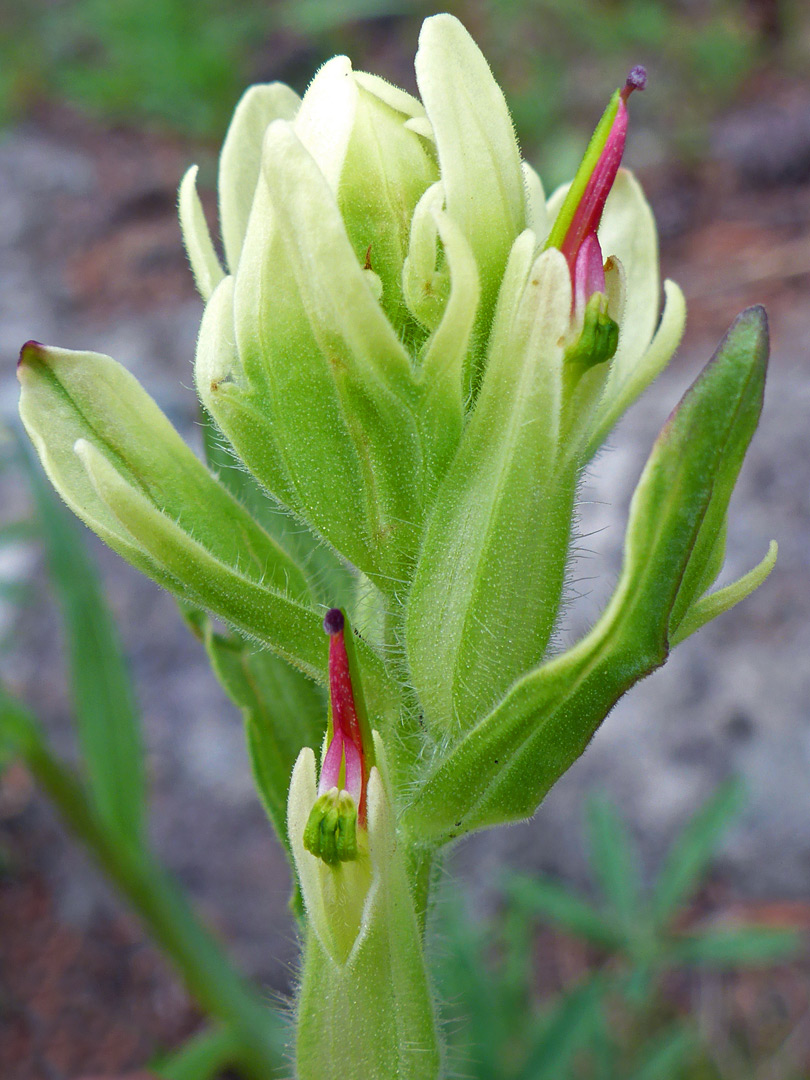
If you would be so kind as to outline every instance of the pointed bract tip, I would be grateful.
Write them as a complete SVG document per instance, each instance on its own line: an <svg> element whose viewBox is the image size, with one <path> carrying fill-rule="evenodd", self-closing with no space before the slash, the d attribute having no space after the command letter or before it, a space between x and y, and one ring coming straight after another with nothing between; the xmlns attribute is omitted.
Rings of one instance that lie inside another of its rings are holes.
<svg viewBox="0 0 810 1080"><path fill-rule="evenodd" d="M326 612L323 622L323 627L325 632L331 636L336 634L342 631L344 627L344 616L340 608L333 608Z"/></svg>
<svg viewBox="0 0 810 1080"><path fill-rule="evenodd" d="M47 348L40 342L32 339L25 342L21 348L17 364L18 369L29 358L28 354L33 353L40 354Z"/></svg>
<svg viewBox="0 0 810 1080"><path fill-rule="evenodd" d="M637 65L632 68L627 77L624 87L621 92L622 98L626 101L630 94L635 90L642 91L646 88L647 80L647 70L641 65Z"/></svg>
<svg viewBox="0 0 810 1080"><path fill-rule="evenodd" d="M762 304L756 304L744 309L737 317L735 321L744 320L748 320L755 321L760 324L763 330L767 333L769 328L768 318L766 310Z"/></svg>

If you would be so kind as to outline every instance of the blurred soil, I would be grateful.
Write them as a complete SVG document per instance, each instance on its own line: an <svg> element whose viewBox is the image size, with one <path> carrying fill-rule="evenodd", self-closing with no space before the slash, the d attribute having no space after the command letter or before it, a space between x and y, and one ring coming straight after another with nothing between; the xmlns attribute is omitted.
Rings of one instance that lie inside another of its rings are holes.
<svg viewBox="0 0 810 1080"><path fill-rule="evenodd" d="M758 95L770 103L741 109L716 126L713 159L698 168L670 164L642 175L661 226L663 271L685 287L690 314L686 340L670 370L631 413L588 478L582 512L583 547L563 641L572 638L594 619L615 577L627 504L646 452L659 425L736 313L749 303L764 302L773 327L774 363L765 414L731 514L728 571L738 575L761 558L772 535L781 541L780 563L762 592L681 648L669 665L622 702L585 756L554 791L532 824L472 839L454 857L486 909L502 866L516 862L583 879L580 838L582 794L599 785L618 801L652 862L683 820L729 770L743 773L750 790L750 811L724 851L712 910L731 913L782 895L778 921L805 926L810 922L810 677L809 416L810 270L810 97L805 89L766 87ZM17 403L12 360L28 338L109 352L138 375L187 438L196 439L191 362L201 308L183 255L175 214L175 188L187 164L196 159L209 185L215 173L212 151L129 130L102 130L70 112L48 110L0 139L0 417L11 419ZM0 1076L13 1080L63 1080L142 1067L151 1053L184 1037L198 1020L176 981L18 768L7 773L0 787ZM134 672L147 731L156 846L246 971L271 990L289 990L296 942L286 911L288 871L252 789L238 721L166 596L93 541ZM55 614L47 598L37 549L22 545L0 555L0 576L25 580L31 593L21 612L0 604L0 634L8 637L2 673L45 722L59 752L73 751ZM730 995L715 993L711 979L702 983L700 1006L712 1024L723 1009L763 1016L762 995L782 996L796 1025L808 1011L808 973L798 970L766 980L746 976ZM26 510L18 478L0 474L3 515L11 521ZM576 965L570 942L544 976L558 985Z"/></svg>

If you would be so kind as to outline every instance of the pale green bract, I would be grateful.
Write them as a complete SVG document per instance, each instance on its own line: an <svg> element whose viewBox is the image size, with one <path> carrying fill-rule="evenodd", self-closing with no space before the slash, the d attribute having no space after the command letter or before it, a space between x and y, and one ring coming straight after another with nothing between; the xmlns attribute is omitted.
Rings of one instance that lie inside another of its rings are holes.
<svg viewBox="0 0 810 1080"><path fill-rule="evenodd" d="M110 358L28 343L20 357L21 416L48 475L68 505L122 556L175 594L209 651L215 671L245 716L256 781L272 822L280 831L296 872L305 940L295 1053L300 1080L430 1080L442 1074L441 1044L423 955L433 867L440 846L473 829L525 818L580 753L622 692L662 663L671 647L757 588L774 564L775 548L739 582L709 593L723 565L728 500L761 410L768 330L761 308L744 311L663 429L637 487L631 508L621 577L603 615L585 638L564 654L548 655L565 589L577 488L583 471L623 412L667 364L684 331L685 305L678 285L665 281L662 313L655 223L636 179L618 172L597 233L606 262L602 311L619 325L615 355L589 360L574 312L571 268L560 250L544 246L565 191L546 200L538 174L521 159L506 103L479 49L456 18L441 14L424 22L415 64L421 102L338 56L321 67L302 100L280 83L252 87L239 102L223 148L219 170L220 259L190 169L179 187L180 222L193 274L205 302L194 375L206 418L206 465L190 451L136 380ZM319 793L316 754L325 754L327 722L327 642L320 625L325 608L343 608L356 632L347 640L356 694L362 691L371 731L357 858L328 865L304 847L304 831ZM214 633L206 612L231 625L231 638Z"/></svg>

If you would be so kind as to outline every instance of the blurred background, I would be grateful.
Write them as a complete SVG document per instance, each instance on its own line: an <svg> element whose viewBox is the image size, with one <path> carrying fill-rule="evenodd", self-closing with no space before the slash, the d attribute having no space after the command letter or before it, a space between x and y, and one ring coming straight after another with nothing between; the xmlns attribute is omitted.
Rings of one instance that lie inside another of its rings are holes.
<svg viewBox="0 0 810 1080"><path fill-rule="evenodd" d="M685 643L665 668L630 693L530 824L475 837L454 851L447 868L465 881L470 934L500 925L507 868L546 875L592 896L594 887L582 840L588 797L598 791L617 807L641 853L641 882L654 879L666 848L695 809L729 776L742 777L747 794L685 919L757 921L810 930L810 384L807 373L810 332L810 8L801 0L471 0L450 5L479 42L510 102L524 153L550 189L571 175L610 93L635 63L649 68L648 90L634 97L626 163L640 174L660 225L662 273L679 281L690 305L686 338L670 369L630 412L583 484L577 552L562 645L591 625L615 582L629 497L658 428L738 310L761 301L772 319L773 364L763 418L732 505L726 578L737 577L761 559L772 537L781 545L778 566L759 593ZM13 361L25 339L107 352L132 369L192 444L199 441L191 368L200 313L175 216L176 187L188 163L199 162L204 204L214 220L216 152L233 107L247 83L282 79L302 93L316 67L337 51L415 93L412 64L421 19L437 10L417 0L257 2L253 0L0 0L0 419L12 424L17 400ZM169 969L69 836L22 766L11 765L0 778L0 1075L15 1080L62 1080L135 1068L194 1029L199 1017ZM169 598L89 537L122 636L146 730L155 845L244 969L272 994L288 992L294 982L295 934L287 909L288 873L252 787L239 720ZM695 973L668 990L669 1012L693 1016L703 1035L705 1070L689 1076L795 1078L810 1076L810 968L806 943L793 960L757 972ZM75 755L60 633L38 542L24 527L31 510L25 477L8 454L0 478L0 673L40 717L60 754ZM551 995L599 958L567 932L543 929L530 936L531 986Z"/></svg>

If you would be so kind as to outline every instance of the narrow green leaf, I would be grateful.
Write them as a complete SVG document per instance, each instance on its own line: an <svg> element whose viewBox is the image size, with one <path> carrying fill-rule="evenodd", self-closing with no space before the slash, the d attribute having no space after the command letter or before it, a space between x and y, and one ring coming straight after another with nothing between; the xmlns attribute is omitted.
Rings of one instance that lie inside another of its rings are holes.
<svg viewBox="0 0 810 1080"><path fill-rule="evenodd" d="M251 1069L249 1063L241 1061L245 1054L241 1040L231 1029L219 1027L205 1029L193 1035L184 1043L170 1054L163 1055L150 1064L150 1073L162 1080L214 1080L229 1066L239 1065L254 1080L261 1080L260 1075Z"/></svg>
<svg viewBox="0 0 810 1080"><path fill-rule="evenodd" d="M544 1020L536 1042L530 1051L526 1064L520 1075L520 1080L558 1080L562 1076L566 1076L575 1056L589 1045L598 1029L603 1005L604 989L601 980L595 978L574 990L567 992Z"/></svg>
<svg viewBox="0 0 810 1080"><path fill-rule="evenodd" d="M525 877L516 875L507 880L506 891L526 914L541 919L548 919L570 933L593 944L610 949L616 948L622 940L616 929L591 905L581 897L551 879Z"/></svg>
<svg viewBox="0 0 810 1080"><path fill-rule="evenodd" d="M735 969L761 965L766 966L785 961L793 957L801 946L801 936L797 931L767 927L748 926L739 929L717 930L683 937L671 945L668 954L670 965L702 966L721 969Z"/></svg>
<svg viewBox="0 0 810 1080"><path fill-rule="evenodd" d="M229 621L234 626L266 643L278 654L317 681L325 680L326 647L318 615L314 610L266 587L234 566L225 564L166 515L155 512L154 506L135 489L124 483L107 458L81 439L75 448L100 499L141 548L153 557L177 583L172 591Z"/></svg>
<svg viewBox="0 0 810 1080"><path fill-rule="evenodd" d="M670 848L654 887L652 905L656 923L662 927L669 922L699 883L716 852L720 837L742 806L744 799L744 788L738 780L723 783L695 814Z"/></svg>
<svg viewBox="0 0 810 1080"><path fill-rule="evenodd" d="M590 866L602 890L614 917L626 939L631 942L639 933L644 931L640 918L641 884L638 852L625 824L620 818L615 808L606 799L594 797L588 800L587 811L588 838L590 853Z"/></svg>
<svg viewBox="0 0 810 1080"><path fill-rule="evenodd" d="M181 890L147 851L124 845L104 827L88 797L72 772L52 753L35 718L21 704L9 696L0 683L0 739L21 756L70 829L87 848L144 923L158 945L180 972L188 989L204 1009L239 1034L249 1058L260 1063L262 1076L273 1077L285 1055L287 1035L284 1019L267 1008L266 1002L236 972L215 938L197 918Z"/></svg>
<svg viewBox="0 0 810 1080"><path fill-rule="evenodd" d="M668 1028L665 1033L650 1040L643 1046L638 1056L641 1060L636 1062L632 1070L627 1076L627 1080L673 1080L687 1064L695 1051L697 1043L696 1033L684 1025L676 1024Z"/></svg>
<svg viewBox="0 0 810 1080"><path fill-rule="evenodd" d="M102 586L74 519L67 513L22 443L22 458L40 522L50 576L60 606L67 651L77 731L89 788L97 811L105 826L126 842L136 847L142 845L146 811L146 798L141 725L118 633L106 601Z"/></svg>
<svg viewBox="0 0 810 1080"><path fill-rule="evenodd" d="M707 368L688 391L659 436L632 500L621 578L608 607L591 632L572 649L517 680L498 706L448 749L437 751L402 818L406 828L426 842L451 839L471 829L526 817L533 813L546 791L583 751L592 735L619 697L635 682L665 661L669 646L669 621L674 602L716 487L724 487L728 473L736 474L759 417L767 358L767 331L763 309L751 308L738 317Z"/></svg>

